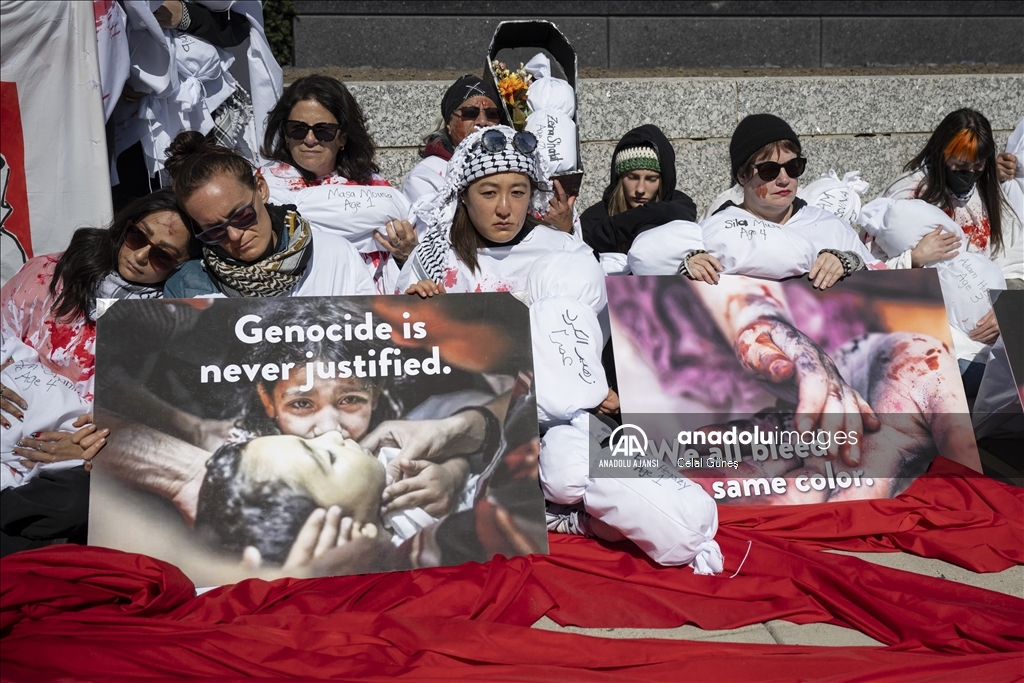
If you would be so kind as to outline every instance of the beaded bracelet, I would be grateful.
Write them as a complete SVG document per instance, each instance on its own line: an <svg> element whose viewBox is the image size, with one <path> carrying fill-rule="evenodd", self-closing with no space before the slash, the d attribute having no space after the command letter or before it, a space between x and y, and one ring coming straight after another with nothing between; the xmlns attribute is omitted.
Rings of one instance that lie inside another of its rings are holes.
<svg viewBox="0 0 1024 683"><path fill-rule="evenodd" d="M833 249L823 249L819 251L819 256L824 253L828 253L834 255L839 259L844 270L844 277L848 277L851 273L864 268L864 263L860 255L852 251L845 251Z"/></svg>
<svg viewBox="0 0 1024 683"><path fill-rule="evenodd" d="M691 274L687 266L688 260L697 254L708 253L706 250L699 249L697 250L692 250L687 253L682 260L678 268L677 273L685 276L690 279L695 279Z"/></svg>
<svg viewBox="0 0 1024 683"><path fill-rule="evenodd" d="M180 0L182 8L182 17L177 27L177 30L182 31L187 31L191 23L191 19L188 10L186 2L184 0Z"/></svg>

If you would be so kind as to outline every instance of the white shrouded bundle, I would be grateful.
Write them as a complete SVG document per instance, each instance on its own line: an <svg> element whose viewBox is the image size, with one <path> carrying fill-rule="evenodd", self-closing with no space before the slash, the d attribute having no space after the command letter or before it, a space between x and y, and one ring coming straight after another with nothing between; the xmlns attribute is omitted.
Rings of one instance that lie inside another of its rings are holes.
<svg viewBox="0 0 1024 683"><path fill-rule="evenodd" d="M865 205L861 212L861 223L864 229L887 254L899 254L914 248L923 237L938 227L961 238L962 244L958 256L928 265L937 269L949 321L953 328L964 335L953 334L958 356L963 357L970 350L979 351L984 345L964 339L991 308L988 289L1005 289L1006 285L1000 267L984 255L966 251L967 241L960 226L940 209L921 200L897 200L889 198L879 198Z"/></svg>
<svg viewBox="0 0 1024 683"><path fill-rule="evenodd" d="M864 246L856 232L846 223L831 213L812 206L805 206L795 213L783 224L761 219L736 206L728 206L701 223L704 248L722 264L724 273L744 275L776 280L808 273L823 249L831 249L856 252L869 267L877 261Z"/></svg>
<svg viewBox="0 0 1024 683"><path fill-rule="evenodd" d="M603 348L608 336L607 324L601 324L607 305L603 270L591 253L582 252L554 252L537 259L529 273L527 283L539 421L543 424L566 421L579 411L591 409L601 404L608 395L607 377L601 362Z"/></svg>
<svg viewBox="0 0 1024 683"><path fill-rule="evenodd" d="M537 54L523 68L535 78L527 93L527 105L531 113L527 118L525 129L536 136L545 166L545 172L547 176L572 170L577 166L577 129L574 121L575 105L575 92L567 81L551 76L550 61L544 54Z"/></svg>
<svg viewBox="0 0 1024 683"><path fill-rule="evenodd" d="M405 196L397 189L389 186L377 185L324 184L305 188L296 192L290 202L299 207L302 216L308 220L313 228L342 235L361 253L371 253L383 250L373 237L374 232L380 233L382 237L387 238L386 224L391 221L408 219L411 214L411 207Z"/></svg>
<svg viewBox="0 0 1024 683"><path fill-rule="evenodd" d="M1018 216L1024 219L1024 119L1022 119L1008 138L1005 151L1014 155L1017 161L1015 177L1005 181L1001 184L1004 192Z"/></svg>
<svg viewBox="0 0 1024 683"><path fill-rule="evenodd" d="M861 212L861 224L865 231L872 236L880 248L888 255L897 255L914 248L924 236L941 226L944 230L956 235L966 242L962 228L940 209L922 200L902 200L880 197L865 205Z"/></svg>
<svg viewBox="0 0 1024 683"><path fill-rule="evenodd" d="M547 254L537 259L531 267L528 275L527 284L530 304L552 297L569 297L575 299L597 314L607 307L607 296L602 268L590 251L560 251Z"/></svg>
<svg viewBox="0 0 1024 683"><path fill-rule="evenodd" d="M682 261L691 251L703 249L702 229L700 225L687 221L675 220L643 232L634 240L627 254L627 261L630 272L635 275L667 275L676 274Z"/></svg>
<svg viewBox="0 0 1024 683"><path fill-rule="evenodd" d="M0 459L0 490L24 485L43 471L68 469L85 464L80 459L38 464L29 470L21 464L22 457L13 452L15 445L23 438L29 437L35 432L58 430L70 432L76 431L73 424L78 417L91 411L91 405L76 392L74 382L53 372L39 362L38 352L15 337L3 339L0 349L0 361L10 364L1 371L2 384L19 394L30 407L24 414L24 420L9 420L10 427L4 430Z"/></svg>
<svg viewBox="0 0 1024 683"><path fill-rule="evenodd" d="M819 179L799 188L796 194L810 205L831 212L851 225L857 224L862 204L861 197L866 191L870 184L860 178L860 171L850 171L840 179L834 169L830 169L828 173L822 175Z"/></svg>
<svg viewBox="0 0 1024 683"><path fill-rule="evenodd" d="M611 458L609 448L598 445L610 436L611 429L587 413L580 413L570 424L553 427L542 437L540 459L540 479L545 498L552 502L571 505L582 503L588 513L616 529L637 545L656 563L671 566L689 564L698 575L722 572L724 559L715 538L718 525L717 505L701 487L687 479L666 471L664 476L632 479L622 478L590 478L590 451Z"/></svg>
<svg viewBox="0 0 1024 683"><path fill-rule="evenodd" d="M608 381L601 361L603 337L597 314L576 300L568 297L552 297L533 303L530 307L533 358L537 395L538 419L542 424L566 421L580 410L591 409L601 404L608 395Z"/></svg>

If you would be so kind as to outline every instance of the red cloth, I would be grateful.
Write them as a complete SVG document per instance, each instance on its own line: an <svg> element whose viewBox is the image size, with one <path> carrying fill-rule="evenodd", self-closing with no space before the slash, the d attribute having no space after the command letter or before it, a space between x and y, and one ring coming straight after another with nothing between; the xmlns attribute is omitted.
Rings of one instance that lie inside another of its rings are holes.
<svg viewBox="0 0 1024 683"><path fill-rule="evenodd" d="M551 536L551 554L420 571L311 580L247 581L193 598L193 584L174 567L153 559L105 549L62 546L16 554L0 561L0 654L5 681L66 677L113 681L185 676L235 680L244 676L440 680L554 680L843 681L1010 680L1022 675L1024 601L1002 594L878 566L847 556L821 552L817 548L937 550L947 560L991 572L1024 561L1022 492L974 475L921 478L899 499L783 509L724 509L719 540L728 562L720 576L697 576L688 568L658 568L629 543L605 546L581 537ZM708 629L731 628L778 618L798 623L830 623L853 627L888 645L883 648L836 648L650 640L610 640L527 628L543 614L565 625L663 628L691 622ZM942 461L936 471L965 474L958 466ZM748 546L750 556L732 579ZM856 540L848 524L868 537Z"/></svg>

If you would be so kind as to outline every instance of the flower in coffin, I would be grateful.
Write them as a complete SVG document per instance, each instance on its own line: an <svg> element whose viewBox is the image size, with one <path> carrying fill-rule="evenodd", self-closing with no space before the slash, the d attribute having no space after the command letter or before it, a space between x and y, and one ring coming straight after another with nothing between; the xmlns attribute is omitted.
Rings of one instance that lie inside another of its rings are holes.
<svg viewBox="0 0 1024 683"><path fill-rule="evenodd" d="M528 89L533 80L532 76L525 71L522 63L516 71L509 70L505 64L495 59L492 63L492 69L497 82L497 86L501 97L507 105L512 118L512 124L518 130L523 130L529 112L527 108L526 99Z"/></svg>

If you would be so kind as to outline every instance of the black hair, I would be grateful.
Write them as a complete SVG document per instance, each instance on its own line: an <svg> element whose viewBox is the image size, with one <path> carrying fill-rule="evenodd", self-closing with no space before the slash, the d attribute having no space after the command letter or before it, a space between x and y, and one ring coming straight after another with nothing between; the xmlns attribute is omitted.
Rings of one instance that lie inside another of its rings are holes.
<svg viewBox="0 0 1024 683"><path fill-rule="evenodd" d="M989 220L992 254L997 253L1003 249L1001 205L1005 202L998 180L998 171L996 161L996 147L990 123L984 115L974 109L964 108L950 113L940 123L930 137L924 148L905 166L905 171L923 170L925 176L917 189L917 198L938 207L951 214L954 208L954 199L946 184L945 171L951 145L963 132L974 145L974 161L985 161L985 167L977 183L978 191Z"/></svg>
<svg viewBox="0 0 1024 683"><path fill-rule="evenodd" d="M318 505L306 491L296 489L280 481L254 482L243 476L239 471L247 443L229 443L218 449L206 463L206 473L199 493L195 524L195 530L203 540L222 552L228 552L238 556L249 546L257 547L263 560L278 564L284 562L300 529Z"/></svg>
<svg viewBox="0 0 1024 683"><path fill-rule="evenodd" d="M373 139L368 131L365 117L358 103L343 83L335 78L319 75L311 75L298 79L288 86L268 116L262 149L263 156L287 163L298 169L307 180L315 179L314 174L298 166L289 153L284 127L294 106L300 102L310 100L317 102L333 115L341 127L340 133L348 136L344 148L338 152L336 159L336 171L349 180L362 184L369 184L373 173L380 171L374 160L376 148Z"/></svg>
<svg viewBox="0 0 1024 683"><path fill-rule="evenodd" d="M262 343L253 345L247 362L258 364L293 362L299 367L305 367L306 362L331 361L352 361L358 354L367 359L379 357L380 351L389 344L375 337L371 340L331 341L325 337L319 341L305 340L278 344ZM304 329L318 323L324 327L335 323L344 325L348 322L354 326L363 322L369 309L357 305L342 298L305 297L290 299L287 306L268 305L260 324L265 329L271 326L285 327L298 325ZM237 423L238 427L256 435L272 435L281 433L274 421L268 417L258 392L254 389L249 394L243 414ZM402 412L402 406L395 398L391 390L398 383L394 377L366 378L367 383L373 385L379 392L377 407L372 414L369 429L373 429L380 422L398 417ZM260 379L257 385L271 394L277 382ZM411 350L403 349L403 355Z"/></svg>
<svg viewBox="0 0 1024 683"><path fill-rule="evenodd" d="M154 213L168 211L178 213L186 223L186 214L178 204L170 189L162 189L146 196L136 199L118 212L108 228L81 228L75 231L67 248L57 262L49 288L51 295L55 297L50 311L58 319L69 320L88 315L95 305L95 290L100 281L117 268L119 254L128 224L135 223ZM198 254L198 245L190 238L188 245L189 256L194 259Z"/></svg>

